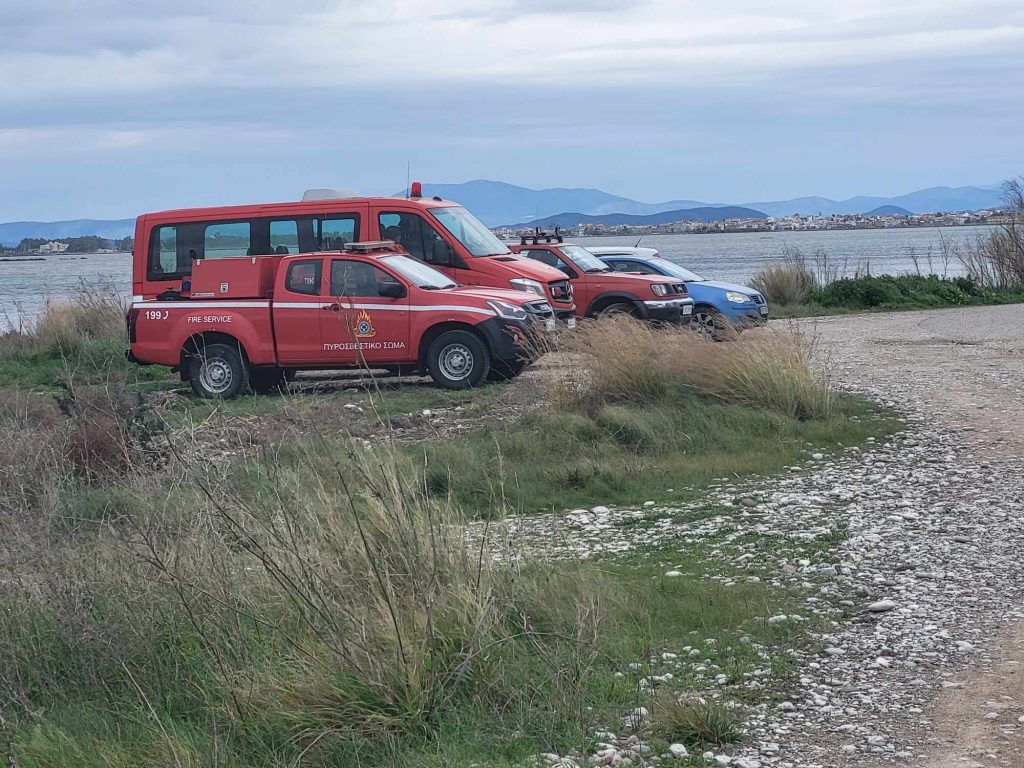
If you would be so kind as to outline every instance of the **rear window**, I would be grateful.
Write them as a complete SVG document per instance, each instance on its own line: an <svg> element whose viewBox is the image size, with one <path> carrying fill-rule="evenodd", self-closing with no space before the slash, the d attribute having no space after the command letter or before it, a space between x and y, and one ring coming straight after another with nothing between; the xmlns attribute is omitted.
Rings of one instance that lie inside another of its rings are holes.
<svg viewBox="0 0 1024 768"><path fill-rule="evenodd" d="M301 294L316 295L320 294L321 276L321 259L312 259L293 262L289 265L285 281L285 286L288 291Z"/></svg>

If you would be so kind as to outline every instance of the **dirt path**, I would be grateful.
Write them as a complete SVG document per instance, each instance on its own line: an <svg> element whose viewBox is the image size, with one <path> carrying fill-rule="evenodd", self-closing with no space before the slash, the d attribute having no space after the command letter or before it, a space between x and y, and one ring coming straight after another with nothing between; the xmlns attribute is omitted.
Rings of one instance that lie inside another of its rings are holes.
<svg viewBox="0 0 1024 768"><path fill-rule="evenodd" d="M896 399L934 425L957 433L965 449L997 470L1016 471L1024 454L1024 305L819 319L796 322L795 326L817 341L816 354L828 363L840 382L865 387ZM1024 767L1024 622L1016 622L990 640L964 672L944 681L940 693L920 715L920 732L907 737L921 746L907 763L923 768ZM985 542L978 542L978 557L985 557ZM888 756L868 765L892 764ZM837 757L836 765L847 764Z"/></svg>

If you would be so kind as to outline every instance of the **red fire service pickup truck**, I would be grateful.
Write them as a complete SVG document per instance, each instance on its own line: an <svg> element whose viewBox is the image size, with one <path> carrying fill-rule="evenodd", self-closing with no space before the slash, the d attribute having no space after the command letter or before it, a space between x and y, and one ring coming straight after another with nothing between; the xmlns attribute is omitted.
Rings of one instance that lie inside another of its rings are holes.
<svg viewBox="0 0 1024 768"><path fill-rule="evenodd" d="M479 384L486 376L514 376L544 344L544 335L556 325L550 302L535 293L519 290L458 286L437 270L404 254L393 242L344 243L338 250L291 254L209 258L211 240L218 240L213 247L237 247L239 228L215 237L206 234L207 257L188 261L188 275L176 280L173 294L135 298L128 312L129 360L144 364L162 364L177 370L201 398L224 398L277 386L295 369L383 368L427 371L440 387L465 388ZM176 251L173 235L169 242L162 237L153 240L155 252ZM182 274L181 261L149 262L149 268L163 263Z"/></svg>
<svg viewBox="0 0 1024 768"><path fill-rule="evenodd" d="M520 244L510 246L514 252L556 268L568 276L572 284L578 315L582 317L596 317L617 313L630 314L640 319L666 323L688 325L692 316L694 302L688 295L685 283L675 278L661 276L639 275L614 272L608 265L581 246L564 242L559 234L549 235L539 231L534 235L522 238Z"/></svg>

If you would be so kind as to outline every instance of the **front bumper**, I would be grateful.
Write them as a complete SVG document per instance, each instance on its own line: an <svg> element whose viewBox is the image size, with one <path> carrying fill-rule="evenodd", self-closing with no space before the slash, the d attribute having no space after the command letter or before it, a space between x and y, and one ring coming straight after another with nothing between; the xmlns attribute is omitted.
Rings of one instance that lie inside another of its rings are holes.
<svg viewBox="0 0 1024 768"><path fill-rule="evenodd" d="M764 326L768 321L769 317L767 305L742 306L730 305L730 310L726 315L733 324L741 328L754 327Z"/></svg>
<svg viewBox="0 0 1024 768"><path fill-rule="evenodd" d="M689 298L681 299L647 300L643 302L644 307L647 314L647 319L651 321L676 325L688 325L691 321L693 309L693 300Z"/></svg>
<svg viewBox="0 0 1024 768"><path fill-rule="evenodd" d="M571 330L576 328L577 318L575 308L568 309L554 309L555 318L558 324Z"/></svg>
<svg viewBox="0 0 1024 768"><path fill-rule="evenodd" d="M553 348L555 334L554 323L549 323L547 319L532 317L524 321L495 318L487 320L478 326L487 339L493 359L498 361L509 362L520 360L534 360L549 349Z"/></svg>

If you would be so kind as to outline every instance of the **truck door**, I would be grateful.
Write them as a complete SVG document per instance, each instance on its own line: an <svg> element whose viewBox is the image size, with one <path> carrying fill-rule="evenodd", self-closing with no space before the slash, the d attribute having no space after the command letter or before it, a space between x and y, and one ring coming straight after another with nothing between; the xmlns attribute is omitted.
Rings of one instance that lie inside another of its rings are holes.
<svg viewBox="0 0 1024 768"><path fill-rule="evenodd" d="M320 311L321 333L324 349L323 358L324 364L355 365L396 362L406 359L410 354L410 301L407 289L401 297L382 295L382 285L405 284L372 263L351 258L327 258L329 266L329 278L322 297L326 311Z"/></svg>
<svg viewBox="0 0 1024 768"><path fill-rule="evenodd" d="M321 327L321 300L323 258L303 258L281 264L285 272L282 284L275 291L273 305L273 316L278 359L283 364L318 364L322 356Z"/></svg>
<svg viewBox="0 0 1024 768"><path fill-rule="evenodd" d="M377 212L378 223L381 239L395 241L413 257L428 264L442 272L456 283L463 285L481 285L481 278L479 273L468 268L449 241L422 216L417 212L381 210Z"/></svg>

